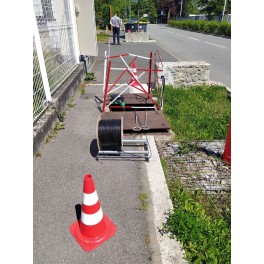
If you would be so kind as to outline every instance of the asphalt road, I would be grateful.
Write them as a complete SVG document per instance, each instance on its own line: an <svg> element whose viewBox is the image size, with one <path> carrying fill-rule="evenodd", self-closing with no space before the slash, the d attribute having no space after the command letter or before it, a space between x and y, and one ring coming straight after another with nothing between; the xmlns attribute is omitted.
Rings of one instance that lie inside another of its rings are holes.
<svg viewBox="0 0 264 264"><path fill-rule="evenodd" d="M231 88L231 39L223 37L200 33L182 30L169 27L167 25L153 24L148 24L147 30L150 34L152 38L156 40L159 45L180 61L205 61L211 65L210 80L220 82Z"/></svg>

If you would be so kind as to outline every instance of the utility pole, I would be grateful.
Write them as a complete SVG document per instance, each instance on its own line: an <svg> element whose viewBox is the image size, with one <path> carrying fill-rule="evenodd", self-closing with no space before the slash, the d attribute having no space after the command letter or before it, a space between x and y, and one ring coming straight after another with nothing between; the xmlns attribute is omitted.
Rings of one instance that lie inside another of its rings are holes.
<svg viewBox="0 0 264 264"><path fill-rule="evenodd" d="M109 13L110 17L111 20L112 14L112 5L110 5ZM112 25L110 25L111 29L111 32L113 30Z"/></svg>
<svg viewBox="0 0 264 264"><path fill-rule="evenodd" d="M224 1L224 5L222 15L222 20L223 22L225 12L226 4L226 0Z"/></svg>
<svg viewBox="0 0 264 264"><path fill-rule="evenodd" d="M182 14L182 10L183 0L181 0L181 4L180 13L180 18Z"/></svg>
<svg viewBox="0 0 264 264"><path fill-rule="evenodd" d="M169 22L171 9L169 9L167 19L167 25Z"/></svg>

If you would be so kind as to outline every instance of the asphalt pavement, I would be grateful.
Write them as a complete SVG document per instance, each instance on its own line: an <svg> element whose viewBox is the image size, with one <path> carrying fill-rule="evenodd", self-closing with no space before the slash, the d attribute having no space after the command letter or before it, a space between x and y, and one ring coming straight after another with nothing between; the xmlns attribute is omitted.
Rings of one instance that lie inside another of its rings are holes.
<svg viewBox="0 0 264 264"><path fill-rule="evenodd" d="M85 87L85 93L81 94L78 90L74 96L73 107L66 109L65 128L58 131L57 135L53 137L49 143L43 145L39 152L41 156L35 159L33 164L34 176L34 230L34 264L57 264L61 263L78 264L91 263L95 264L108 263L115 264L124 263L131 264L164 263L163 256L164 248L160 247L160 239L157 235L157 224L155 220L155 209L151 199L154 195L150 187L149 173L151 173L150 162L147 169L146 160L130 159L110 159L96 160L96 126L98 117L101 113L95 100L95 96L102 99L103 93L102 86L103 78L104 52L109 46L105 43L98 43L98 55L91 71L95 73L97 81ZM86 174L92 175L104 215L108 216L116 226L117 230L114 236L93 251L89 252L83 251L70 232L70 225L76 221L78 214L77 208L82 204L83 188L83 179ZM162 49L155 42L145 43L129 43L121 42L121 45L110 46L111 55L116 55L124 53L131 53L148 57L150 51L155 52L158 48L163 61L175 61L175 58ZM143 210L142 201L143 194L147 194L148 210ZM182 263L178 260L170 263ZM121 59L118 65L124 64ZM165 250L166 254L170 255L169 251Z"/></svg>

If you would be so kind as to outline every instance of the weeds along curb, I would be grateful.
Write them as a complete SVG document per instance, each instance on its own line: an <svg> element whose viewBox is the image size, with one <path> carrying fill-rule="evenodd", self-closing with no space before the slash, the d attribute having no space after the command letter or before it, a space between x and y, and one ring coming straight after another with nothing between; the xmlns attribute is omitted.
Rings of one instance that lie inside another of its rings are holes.
<svg viewBox="0 0 264 264"><path fill-rule="evenodd" d="M67 107L67 103L69 99L75 94L80 85L83 81L83 73L84 71L81 63L66 80L52 97L52 103L51 101L48 108L46 111L36 123L33 127L33 157L35 157L39 150L54 127L56 122L58 121L58 113L60 113Z"/></svg>

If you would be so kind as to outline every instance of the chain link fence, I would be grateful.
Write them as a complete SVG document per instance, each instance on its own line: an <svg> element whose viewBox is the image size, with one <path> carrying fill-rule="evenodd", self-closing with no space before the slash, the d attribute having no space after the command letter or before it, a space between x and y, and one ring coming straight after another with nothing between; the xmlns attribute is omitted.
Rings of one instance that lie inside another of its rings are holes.
<svg viewBox="0 0 264 264"><path fill-rule="evenodd" d="M53 95L60 86L78 66L74 47L73 24L71 15L70 0L33 0L34 13L36 20L38 30L33 37L33 122L36 122L42 113L44 112L48 105L47 98ZM40 39L41 47L41 53L37 52L38 47L36 43L37 38ZM47 78L48 83L46 88L43 79ZM44 64L41 69L41 59L44 59ZM38 57L43 55L43 58Z"/></svg>
<svg viewBox="0 0 264 264"><path fill-rule="evenodd" d="M48 103L46 99L46 95L45 94L43 81L41 73L38 55L36 51L35 38L33 35L33 121L37 120L37 119L46 109L48 107Z"/></svg>

